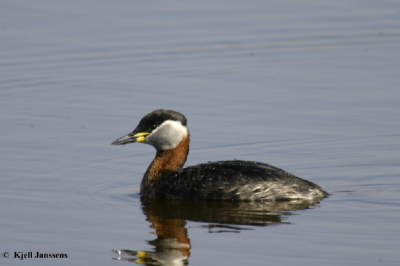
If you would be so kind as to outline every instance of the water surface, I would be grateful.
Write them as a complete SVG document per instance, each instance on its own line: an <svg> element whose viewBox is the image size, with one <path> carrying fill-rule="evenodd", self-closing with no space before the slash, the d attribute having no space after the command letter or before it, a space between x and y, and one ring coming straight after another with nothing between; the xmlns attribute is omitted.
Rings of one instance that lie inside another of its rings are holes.
<svg viewBox="0 0 400 266"><path fill-rule="evenodd" d="M1 170L0 201L0 252L9 252L9 258L1 258L0 265L122 265L119 259L148 263L176 258L175 262L193 265L399 265L400 232L398 228L400 189L400 75L400 4L396 1L286 1L277 3L230 1L67 1L34 1L2 1L0 5L0 166ZM238 159L266 162L320 185L332 195L318 204L310 206L277 206L145 201L138 193L141 177L154 155L153 147L138 144L118 147L109 145L112 141L133 129L142 116L157 108L173 109L186 114L192 138L188 165L217 160ZM67 253L69 258L55 259L14 258L14 252ZM165 239L177 239L174 249L165 249Z"/></svg>

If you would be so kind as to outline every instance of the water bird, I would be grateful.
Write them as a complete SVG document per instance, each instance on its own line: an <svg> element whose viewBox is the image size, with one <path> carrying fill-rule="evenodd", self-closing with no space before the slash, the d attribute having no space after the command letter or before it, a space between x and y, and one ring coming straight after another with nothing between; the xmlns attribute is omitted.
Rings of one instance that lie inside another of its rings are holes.
<svg viewBox="0 0 400 266"><path fill-rule="evenodd" d="M158 109L144 116L132 132L114 141L111 145L122 145L130 143L140 142L152 145L156 150L156 156L150 164L142 179L140 189L142 196L164 199L207 200L255 201L305 200L317 202L328 195L322 188L315 184L291 174L283 170L265 163L239 160L219 161L200 164L183 168L188 155L190 136L186 117L181 113L171 110Z"/></svg>

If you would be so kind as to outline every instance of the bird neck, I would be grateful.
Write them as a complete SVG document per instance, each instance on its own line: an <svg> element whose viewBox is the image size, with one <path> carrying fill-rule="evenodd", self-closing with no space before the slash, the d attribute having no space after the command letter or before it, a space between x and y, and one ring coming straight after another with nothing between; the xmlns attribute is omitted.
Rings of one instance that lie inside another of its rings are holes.
<svg viewBox="0 0 400 266"><path fill-rule="evenodd" d="M141 193L145 195L146 191L150 191L150 187L154 185L157 180L172 173L177 172L181 169L185 162L189 151L189 138L190 140L189 133L175 148L166 150L158 150L155 157L149 166L142 180L141 185Z"/></svg>

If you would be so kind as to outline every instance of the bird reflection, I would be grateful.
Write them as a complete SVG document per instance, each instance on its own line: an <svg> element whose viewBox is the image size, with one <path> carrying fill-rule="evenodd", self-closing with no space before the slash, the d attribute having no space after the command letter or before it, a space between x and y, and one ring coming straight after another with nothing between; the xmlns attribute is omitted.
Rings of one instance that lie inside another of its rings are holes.
<svg viewBox="0 0 400 266"><path fill-rule="evenodd" d="M270 202L218 202L196 201L164 200L142 197L141 200L143 211L155 232L156 239L147 242L152 246L152 250L144 251L138 251L126 249L117 249L113 250L116 254L121 255L113 258L118 260L135 262L139 264L150 265L187 265L190 255L191 245L186 226L186 220L197 222L206 223L208 224L199 226L207 228L209 233L238 233L244 230L254 230L254 226L264 226L284 224L289 224L286 220L292 213L289 211L299 210L308 208L318 202L300 201Z"/></svg>

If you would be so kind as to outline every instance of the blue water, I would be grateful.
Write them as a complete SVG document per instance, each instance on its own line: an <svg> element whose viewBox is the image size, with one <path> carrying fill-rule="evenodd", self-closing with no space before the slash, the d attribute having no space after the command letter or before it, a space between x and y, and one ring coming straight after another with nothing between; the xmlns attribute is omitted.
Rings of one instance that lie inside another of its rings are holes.
<svg viewBox="0 0 400 266"><path fill-rule="evenodd" d="M120 265L124 263L116 258L144 263L161 262L166 265L267 265L399 265L400 233L398 229L400 190L400 3L396 1L285 1L281 2L243 1L6 1L0 2L0 252L9 254L7 258L0 258L0 265ZM138 192L141 178L154 155L153 147L139 144L117 147L110 145L113 140L131 131L145 114L157 108L173 109L186 114L191 134L191 146L187 165L217 160L240 159L266 162L318 184L333 195L311 207L207 204L142 201ZM68 258L17 259L14 252L66 253ZM175 249L166 249L160 238L175 235ZM119 254L111 250L131 250L129 254Z"/></svg>

